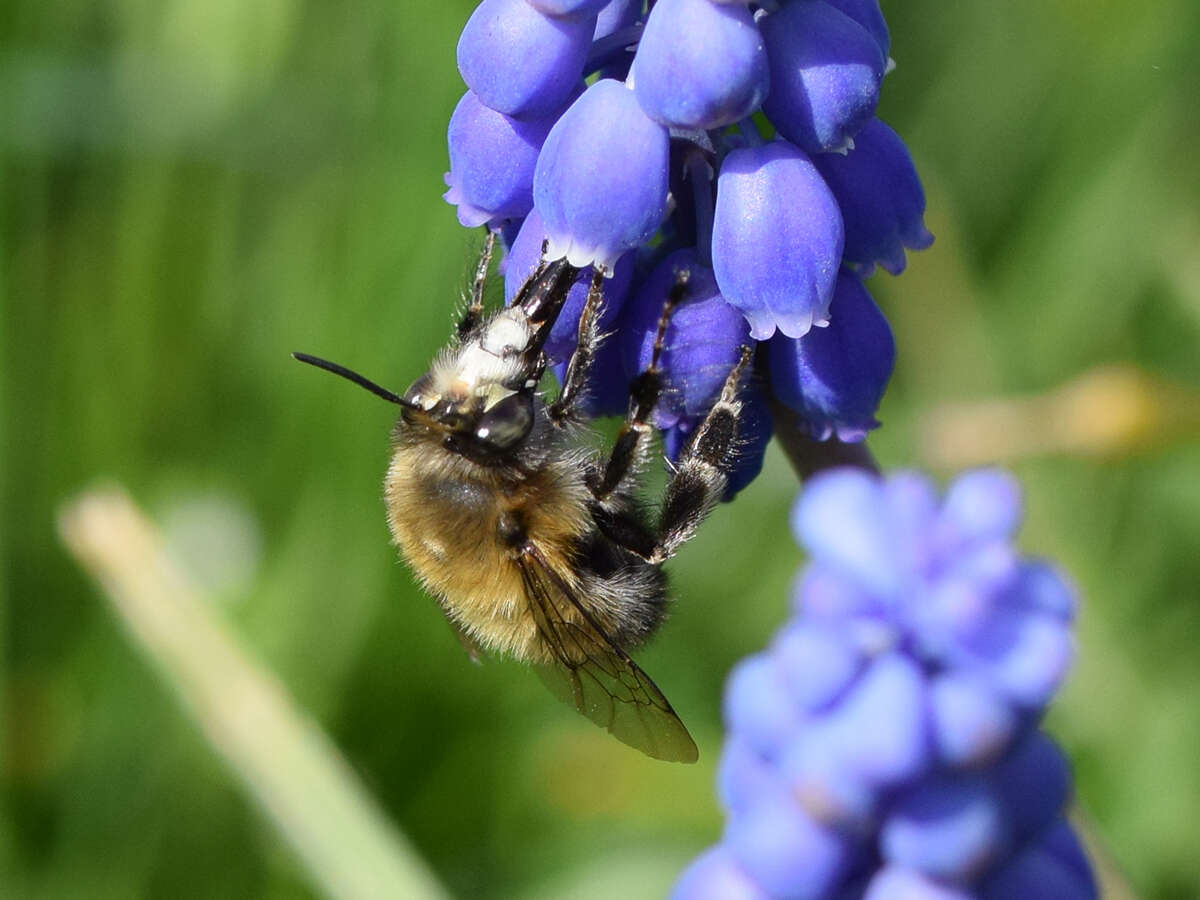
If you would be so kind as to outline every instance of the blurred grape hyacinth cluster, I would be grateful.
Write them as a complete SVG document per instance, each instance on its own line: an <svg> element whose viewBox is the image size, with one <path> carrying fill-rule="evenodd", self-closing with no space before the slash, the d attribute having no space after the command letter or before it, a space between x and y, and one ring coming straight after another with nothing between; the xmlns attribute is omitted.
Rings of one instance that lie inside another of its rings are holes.
<svg viewBox="0 0 1200 900"><path fill-rule="evenodd" d="M659 314L680 272L688 276L686 294L671 323L664 357L665 399L655 417L669 455L676 454L712 403L741 346L758 344L757 380L746 391L749 409L740 468L731 481L731 494L757 474L772 427L767 393L795 412L813 439L856 442L877 424L875 414L893 368L895 350L889 325L862 282L878 265L896 275L905 268L905 250L928 247L923 191L905 144L875 113L883 78L891 67L888 30L876 0L789 0L753 3L698 0L483 0L466 23L458 47L458 65L468 89L450 119L447 196L464 226L487 226L504 237L506 293L510 299L543 254L608 274L602 329L608 334L591 380L591 413L622 413L628 382L646 362ZM556 363L563 365L573 348L588 277L585 270L546 347Z"/></svg>
<svg viewBox="0 0 1200 900"><path fill-rule="evenodd" d="M908 473L886 479L844 468L815 477L793 510L792 529L811 557L794 590L795 613L766 651L742 661L730 676L724 701L728 735L718 775L718 792L729 819L722 841L697 859L676 884L674 900L865 897L869 900L966 900L974 897L1073 900L1097 896L1090 868L1064 812L1070 793L1070 771L1059 750L1037 725L1073 659L1074 591L1050 564L1020 556L1010 542L1019 517L1019 491L1009 475L983 470L960 477L940 503L926 479Z"/></svg>

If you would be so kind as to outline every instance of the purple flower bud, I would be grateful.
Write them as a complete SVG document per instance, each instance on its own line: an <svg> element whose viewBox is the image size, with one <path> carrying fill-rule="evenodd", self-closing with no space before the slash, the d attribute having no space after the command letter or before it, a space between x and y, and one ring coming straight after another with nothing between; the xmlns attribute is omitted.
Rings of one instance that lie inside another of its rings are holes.
<svg viewBox="0 0 1200 900"><path fill-rule="evenodd" d="M1074 654L1074 645L1067 624L1052 616L1029 612L1009 612L993 616L985 632L972 642L969 653L961 660L965 664L974 659L999 692L1019 706L1033 709L1043 707L1054 694L1070 667Z"/></svg>
<svg viewBox="0 0 1200 900"><path fill-rule="evenodd" d="M883 608L879 598L868 587L850 579L837 567L830 567L814 562L796 582L793 599L795 612L818 621L831 620L839 623L859 617L882 614ZM802 527L797 505L793 507L792 528L798 539Z"/></svg>
<svg viewBox="0 0 1200 900"><path fill-rule="evenodd" d="M886 61L874 37L853 19L821 0L807 0L785 4L781 9L761 18L759 23L769 54L771 91L762 108L781 135L811 154L846 149L855 135L874 115Z"/></svg>
<svg viewBox="0 0 1200 900"><path fill-rule="evenodd" d="M862 900L976 900L975 895L967 891L962 891L925 876L918 872L895 865L888 865L877 873L872 879Z"/></svg>
<svg viewBox="0 0 1200 900"><path fill-rule="evenodd" d="M946 577L926 586L925 602L907 611L906 619L913 629L915 638L915 649L924 660L940 663L969 655L965 649L973 640L989 641L995 612L994 595L983 586L966 577Z"/></svg>
<svg viewBox="0 0 1200 900"><path fill-rule="evenodd" d="M538 212L533 209L526 218L506 257L505 282L505 302L510 303L520 288L535 270L541 259L542 244L548 234ZM544 349L554 363L565 363L577 347L578 326L592 278L591 269L584 269L578 274L561 311L553 325ZM619 314L626 302L633 273L633 253L627 253L617 260L611 277L605 281L603 288L604 301L598 323L600 332L606 334L613 330ZM618 376L621 390L626 391L629 381ZM604 344L615 345L615 339L609 339Z"/></svg>
<svg viewBox="0 0 1200 900"><path fill-rule="evenodd" d="M572 104L550 131L536 165L533 190L535 206L543 218L550 242L549 253L551 260L565 256L571 264L582 267L592 263L609 270L620 255L649 241L665 215L668 184L669 131L645 116L633 93L620 83L606 78L592 85Z"/></svg>
<svg viewBox="0 0 1200 900"><path fill-rule="evenodd" d="M778 765L794 801L815 821L826 826L853 832L867 828L876 812L878 797L874 787L846 764L842 757L843 747L835 722L819 718L808 723L788 745Z"/></svg>
<svg viewBox="0 0 1200 900"><path fill-rule="evenodd" d="M842 876L852 860L852 848L846 838L839 834L821 827L784 797L769 799L730 824L724 839L742 869L771 895L779 897L822 897Z"/></svg>
<svg viewBox="0 0 1200 900"><path fill-rule="evenodd" d="M755 752L767 758L773 758L795 730L799 721L796 711L778 671L770 657L762 654L743 660L731 673L724 700L725 717L731 728L744 735Z"/></svg>
<svg viewBox="0 0 1200 900"><path fill-rule="evenodd" d="M1007 747L1017 727L1017 718L1012 708L980 677L952 670L937 677L931 685L931 726L935 745L941 760L953 766L977 766L993 760Z"/></svg>
<svg viewBox="0 0 1200 900"><path fill-rule="evenodd" d="M1090 864L1078 837L1065 816L1061 816L1039 835L1038 845L1042 849L1050 853L1082 878L1094 891L1093 878Z"/></svg>
<svg viewBox="0 0 1200 900"><path fill-rule="evenodd" d="M595 14L606 4L608 0L525 0L532 6L549 16L570 16Z"/></svg>
<svg viewBox="0 0 1200 900"><path fill-rule="evenodd" d="M447 191L443 198L456 206L459 222L468 228L523 217L533 208L532 187L534 167L543 142L558 115L521 120L502 114L482 104L473 92L467 91L459 102L451 118L448 130L450 170L446 175Z"/></svg>
<svg viewBox="0 0 1200 900"><path fill-rule="evenodd" d="M813 324L827 319L843 245L842 220L834 197L806 155L785 141L774 141L763 146L735 150L728 154L720 170L713 227L712 256L715 276L725 298L745 315L755 340L769 339L777 329L790 338L803 337Z"/></svg>
<svg viewBox="0 0 1200 900"><path fill-rule="evenodd" d="M1033 847L1018 855L989 878L978 896L983 900L1010 900L1018 897L1024 900L1094 900L1098 895L1093 879L1079 874L1049 852L1039 847Z"/></svg>
<svg viewBox="0 0 1200 900"><path fill-rule="evenodd" d="M813 156L813 162L837 199L845 225L844 260L861 268L867 275L876 262L894 276L903 271L906 264L905 248L920 250L929 246L934 238L924 226L925 195L908 150L897 134L881 120L873 119L862 127L854 139L854 148L845 153L824 153Z"/></svg>
<svg viewBox="0 0 1200 900"><path fill-rule="evenodd" d="M874 416L892 373L895 357L895 346L889 324L857 277L844 271L838 276L827 327L815 328L796 340L779 333L770 342L769 361L772 388L780 401L801 415L814 439L825 440L835 436L843 442L861 441L878 423Z"/></svg>
<svg viewBox="0 0 1200 900"><path fill-rule="evenodd" d="M743 347L750 344L749 329L743 316L722 298L712 269L700 262L694 249L684 249L671 254L656 266L631 302L622 330L627 374L631 377L644 370L650 363L658 325L669 295L681 273L688 277L684 296L671 314L660 360L664 386L653 415L656 425L663 429L671 428L683 419L703 417L716 400Z"/></svg>
<svg viewBox="0 0 1200 900"><path fill-rule="evenodd" d="M673 889L670 896L671 900L770 900L770 896L741 869L730 850L725 845L717 845L698 857L685 871Z"/></svg>
<svg viewBox="0 0 1200 900"><path fill-rule="evenodd" d="M893 653L881 657L870 666L844 700L829 714L836 723L841 759L847 770L873 787L886 788L918 776L930 762L929 745L926 727L927 687L919 667L902 655Z"/></svg>
<svg viewBox="0 0 1200 900"><path fill-rule="evenodd" d="M1022 842L1043 830L1061 815L1070 797L1070 771L1066 760L1053 740L1039 732L1032 732L1006 756L990 775L1014 836Z"/></svg>
<svg viewBox="0 0 1200 900"><path fill-rule="evenodd" d="M916 572L927 571L938 549L932 537L938 516L938 499L929 482L917 473L903 471L891 475L885 482L883 492L893 530L897 564L907 571Z"/></svg>
<svg viewBox="0 0 1200 900"><path fill-rule="evenodd" d="M946 493L941 515L941 526L966 540L1006 539L1016 530L1021 514L1020 488L1015 478L1009 473L996 469L981 469L961 475Z"/></svg>
<svg viewBox="0 0 1200 900"><path fill-rule="evenodd" d="M725 744L718 767L717 780L718 797L725 809L734 815L749 808L774 793L779 793L784 787L774 766L758 753L747 740L739 735L733 735Z"/></svg>
<svg viewBox="0 0 1200 900"><path fill-rule="evenodd" d="M1006 835L1000 807L984 779L974 775L931 779L902 794L881 827L881 849L888 862L945 880L964 882L977 878L1002 851Z"/></svg>
<svg viewBox="0 0 1200 900"><path fill-rule="evenodd" d="M1065 622L1072 622L1076 613L1077 600L1075 590L1063 573L1047 562L1034 560L1023 564L1019 569L1010 595L1005 597L1005 602L1018 607L1036 610L1047 613Z"/></svg>
<svg viewBox="0 0 1200 900"><path fill-rule="evenodd" d="M659 0L649 15L633 64L635 93L645 112L657 121L678 128L713 129L746 118L761 106L769 87L766 49L754 19L746 5L724 5L705 0Z"/></svg>
<svg viewBox="0 0 1200 900"><path fill-rule="evenodd" d="M839 10L867 30L878 43L881 53L886 61L890 52L890 36L888 27L879 6L878 0L825 0L825 2Z"/></svg>
<svg viewBox="0 0 1200 900"><path fill-rule="evenodd" d="M794 505L791 517L792 530L798 542L809 549L815 562L831 566L843 579L884 597L897 593L905 583L904 574L897 571L895 551L886 517L879 515L882 496L881 482L859 470L837 470L813 479Z"/></svg>
<svg viewBox="0 0 1200 900"><path fill-rule="evenodd" d="M486 106L508 115L528 117L551 114L563 104L580 81L595 26L595 16L552 17L542 13L524 0L483 0L468 20L460 37L457 52L458 67L465 82Z"/></svg>
<svg viewBox="0 0 1200 900"><path fill-rule="evenodd" d="M839 698L862 668L863 660L857 649L839 630L813 622L799 621L789 625L776 637L771 651L793 698L803 711L810 713L821 711Z"/></svg>

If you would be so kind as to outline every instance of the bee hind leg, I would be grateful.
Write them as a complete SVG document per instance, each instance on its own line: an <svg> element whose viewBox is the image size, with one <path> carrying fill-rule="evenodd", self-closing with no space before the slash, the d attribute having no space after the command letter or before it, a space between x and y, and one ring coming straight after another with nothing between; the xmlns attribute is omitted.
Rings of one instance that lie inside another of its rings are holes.
<svg viewBox="0 0 1200 900"><path fill-rule="evenodd" d="M679 546L691 538L701 523L719 501L727 486L727 473L736 459L738 425L743 406L738 397L740 382L752 356L750 347L743 347L738 361L727 376L720 396L678 458L673 475L667 485L659 522L657 545L646 558L653 563L661 563L674 554Z"/></svg>

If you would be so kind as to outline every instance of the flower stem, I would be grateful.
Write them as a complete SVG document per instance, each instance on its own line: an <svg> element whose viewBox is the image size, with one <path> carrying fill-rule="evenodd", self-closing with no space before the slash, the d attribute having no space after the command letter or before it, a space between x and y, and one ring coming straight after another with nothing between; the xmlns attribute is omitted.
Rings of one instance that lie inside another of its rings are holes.
<svg viewBox="0 0 1200 900"><path fill-rule="evenodd" d="M833 438L823 441L818 441L810 437L796 413L773 397L769 401L775 428L775 435L795 471L801 480L806 480L824 470L843 467L857 468L878 475L882 470L865 443L844 443Z"/></svg>
<svg viewBox="0 0 1200 900"><path fill-rule="evenodd" d="M759 130L752 116L738 122L736 126L737 130L743 136L747 146L756 147L762 146L765 143Z"/></svg>

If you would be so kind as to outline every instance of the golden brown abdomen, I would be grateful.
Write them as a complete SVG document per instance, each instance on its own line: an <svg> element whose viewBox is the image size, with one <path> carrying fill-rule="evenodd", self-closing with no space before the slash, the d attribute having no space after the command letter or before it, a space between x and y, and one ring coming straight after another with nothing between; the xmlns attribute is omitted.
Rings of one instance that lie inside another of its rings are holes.
<svg viewBox="0 0 1200 900"><path fill-rule="evenodd" d="M438 598L448 616L483 647L534 662L548 661L527 603L521 573L514 560L515 548L500 538L501 518L520 521L529 539L565 578L573 578L567 561L576 543L589 527L586 503L587 494L578 465L563 463L549 466L519 482L504 482L498 470L481 466L452 451L400 445L395 452L384 483L389 525L395 542L423 585Z"/></svg>

